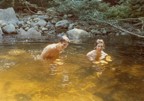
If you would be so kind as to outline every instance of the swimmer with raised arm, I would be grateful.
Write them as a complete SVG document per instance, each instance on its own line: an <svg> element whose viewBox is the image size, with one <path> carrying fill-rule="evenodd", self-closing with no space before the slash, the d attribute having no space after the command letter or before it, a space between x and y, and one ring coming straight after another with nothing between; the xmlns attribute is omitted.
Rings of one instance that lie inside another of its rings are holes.
<svg viewBox="0 0 144 101"><path fill-rule="evenodd" d="M47 60L54 61L59 58L60 53L62 53L62 52L66 47L67 49L67 45L68 46L70 41L68 37L66 36L62 36L59 42L57 43L50 44L45 47L42 52L40 56L42 60Z"/></svg>

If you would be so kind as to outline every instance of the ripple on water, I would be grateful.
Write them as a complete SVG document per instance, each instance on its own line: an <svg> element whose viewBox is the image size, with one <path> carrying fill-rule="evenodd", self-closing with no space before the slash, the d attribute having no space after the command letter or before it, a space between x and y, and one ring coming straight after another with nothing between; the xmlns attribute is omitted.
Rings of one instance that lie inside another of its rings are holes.
<svg viewBox="0 0 144 101"><path fill-rule="evenodd" d="M7 60L0 60L0 71L6 70L10 68L16 64L15 62Z"/></svg>

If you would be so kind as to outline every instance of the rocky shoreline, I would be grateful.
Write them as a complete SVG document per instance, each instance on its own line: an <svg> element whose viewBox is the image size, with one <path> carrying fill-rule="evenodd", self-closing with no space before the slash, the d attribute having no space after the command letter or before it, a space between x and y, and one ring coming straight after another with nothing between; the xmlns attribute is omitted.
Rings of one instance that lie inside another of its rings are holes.
<svg viewBox="0 0 144 101"><path fill-rule="evenodd" d="M12 43L17 42L53 42L57 41L59 36L61 36L65 34L69 37L72 43L77 43L77 44L85 42L87 42L87 40L90 40L99 37L105 37L109 36L113 38L116 36L124 35L124 36L128 35L126 33L118 31L118 30L111 28L113 27L103 25L99 23L92 21L82 21L77 18L72 14L60 14L54 9L56 8L49 8L44 11L39 11L36 13L32 15L28 14L22 15L24 14L17 14L11 6L10 8L4 9L0 9L0 43L8 42Z"/></svg>
<svg viewBox="0 0 144 101"><path fill-rule="evenodd" d="M18 18L13 8L8 8L6 9L1 9L0 12L1 17L0 20L0 38L2 41L3 37L12 36L12 37L17 39L18 40L38 40L36 41L43 40L48 40L55 41L59 35L67 34L69 38L73 41L73 40L76 42L81 41L81 42L85 40L90 37L90 33L82 29L78 28L76 28L76 22L71 21L73 20L68 20L68 17L70 17L73 15L65 15L65 16L61 18L55 14L57 13L52 9L48 9L46 14L41 11L38 11L37 13L33 15L29 15L22 17L20 17ZM83 38L84 37L86 38Z"/></svg>

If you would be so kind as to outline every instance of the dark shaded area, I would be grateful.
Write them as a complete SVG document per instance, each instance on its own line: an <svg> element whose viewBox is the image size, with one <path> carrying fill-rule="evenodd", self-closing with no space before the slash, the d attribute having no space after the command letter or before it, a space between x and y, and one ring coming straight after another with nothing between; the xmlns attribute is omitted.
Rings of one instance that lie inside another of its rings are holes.
<svg viewBox="0 0 144 101"><path fill-rule="evenodd" d="M109 4L114 5L119 4L117 3L121 0L101 0L107 3L111 3Z"/></svg>

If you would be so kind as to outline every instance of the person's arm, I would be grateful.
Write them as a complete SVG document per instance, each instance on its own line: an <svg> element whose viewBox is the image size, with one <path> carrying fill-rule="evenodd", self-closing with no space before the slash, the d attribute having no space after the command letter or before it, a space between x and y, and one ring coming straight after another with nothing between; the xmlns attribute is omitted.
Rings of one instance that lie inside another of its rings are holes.
<svg viewBox="0 0 144 101"><path fill-rule="evenodd" d="M109 55L103 51L101 53L101 57L100 58L101 60L105 58L107 57L105 56Z"/></svg>
<svg viewBox="0 0 144 101"><path fill-rule="evenodd" d="M88 60L92 62L95 60L94 55L94 51L89 51L91 52L88 52L86 56L87 56Z"/></svg>

